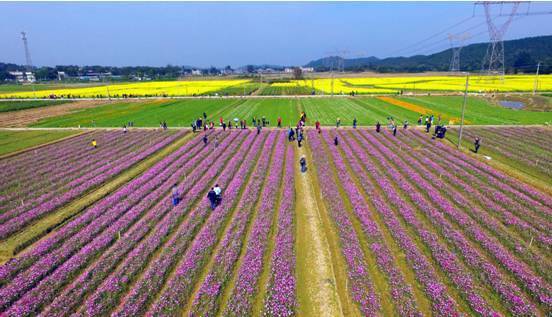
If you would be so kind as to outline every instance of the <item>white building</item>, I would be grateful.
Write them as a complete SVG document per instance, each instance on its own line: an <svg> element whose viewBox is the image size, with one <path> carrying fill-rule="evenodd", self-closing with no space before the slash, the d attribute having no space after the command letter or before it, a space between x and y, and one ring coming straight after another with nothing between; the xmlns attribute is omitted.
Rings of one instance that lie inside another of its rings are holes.
<svg viewBox="0 0 552 317"><path fill-rule="evenodd" d="M288 67L284 69L284 73L293 73L295 68L300 68L303 73L307 73L314 72L314 68L312 67Z"/></svg>
<svg viewBox="0 0 552 317"><path fill-rule="evenodd" d="M193 77L194 76L200 76L202 75L202 71L198 69L193 69L191 73Z"/></svg>
<svg viewBox="0 0 552 317"><path fill-rule="evenodd" d="M10 75L15 77L16 82L21 83L23 83L28 82L26 83L31 83L36 81L36 79L35 75L31 72L12 71L8 73L10 74Z"/></svg>

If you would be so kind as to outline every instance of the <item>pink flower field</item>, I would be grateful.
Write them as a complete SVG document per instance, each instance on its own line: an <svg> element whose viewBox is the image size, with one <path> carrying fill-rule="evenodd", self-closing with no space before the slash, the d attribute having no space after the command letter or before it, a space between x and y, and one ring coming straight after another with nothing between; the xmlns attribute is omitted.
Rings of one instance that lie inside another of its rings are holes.
<svg viewBox="0 0 552 317"><path fill-rule="evenodd" d="M396 137L387 130L339 129L306 130L302 148L289 141L286 129L240 130L210 130L191 136L187 130L94 131L0 160L0 252L10 242L77 199L91 199L90 203L0 264L0 316L308 316L317 309L311 303L340 312L344 316L548 316L552 313L552 197L547 190L530 185L443 140L435 140L419 129L400 130ZM87 195L185 137L189 138L106 195L94 200ZM550 163L550 134L547 129L541 137L531 137L530 147L539 148L539 161ZM299 237L298 217L316 215L319 236ZM333 277L320 283L299 274L305 270L317 271L313 263L326 266ZM524 145L501 146L488 142L509 157L521 160ZM206 195L217 183L222 189L221 202L212 210ZM306 258L300 251L308 248L329 254L329 263ZM489 132L511 137L525 131L497 128ZM335 295L337 304L320 302L318 295L327 292ZM300 172L299 157L307 159L307 172ZM174 205L172 200L174 183L181 201ZM92 138L98 141L97 149L90 146Z"/></svg>

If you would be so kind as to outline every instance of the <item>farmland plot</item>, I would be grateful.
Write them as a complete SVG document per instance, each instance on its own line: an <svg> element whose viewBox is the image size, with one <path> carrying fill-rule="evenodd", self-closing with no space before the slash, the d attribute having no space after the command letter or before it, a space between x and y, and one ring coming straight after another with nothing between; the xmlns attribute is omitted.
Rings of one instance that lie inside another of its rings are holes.
<svg viewBox="0 0 552 317"><path fill-rule="evenodd" d="M463 130L464 146L473 149L473 143L476 137L479 137L483 146L479 149L479 154L493 161L498 161L518 171L544 181L548 184L552 184L552 129L545 127L509 127L505 128L493 127L471 127ZM458 129L454 128L449 136L453 142L457 142Z"/></svg>
<svg viewBox="0 0 552 317"><path fill-rule="evenodd" d="M124 185L88 207L64 224L0 267L0 314L8 316L290 316L316 310L299 306L309 287L299 275L309 269L304 253L297 252L315 244L307 239L300 242L299 209L306 200L313 199L311 215L318 215L317 232L330 242L321 247L335 258L323 265L340 266L329 270L331 285L340 302L331 308L339 315L393 316L460 315L509 316L549 315L552 310L552 264L550 260L552 203L550 196L414 129L401 130L396 137L386 131L379 133L365 129L323 129L321 133L308 129L304 147L300 149L288 142L285 131L268 129L261 132L233 129L227 132L216 129L200 133ZM205 196L216 183L223 189L221 203L212 211ZM310 161L305 175L299 172L297 158L305 153ZM182 200L175 206L171 201L174 183ZM320 195L300 190L305 183L320 191ZM11 164L29 164L32 158ZM545 139L535 139L535 144L547 143ZM340 145L333 145L336 135Z"/></svg>
<svg viewBox="0 0 552 317"><path fill-rule="evenodd" d="M124 134L120 131L94 132L82 135L34 150L17 155L0 161L0 176L3 180L0 184L0 240L6 239L32 223L116 175L160 149L184 134L184 132L132 131ZM94 138L99 146L95 149L90 145Z"/></svg>
<svg viewBox="0 0 552 317"><path fill-rule="evenodd" d="M264 311L268 314L292 315L295 307L294 276L293 193L294 148L286 142L285 133L275 131L259 134L245 130L234 130L230 132L208 131L211 142L204 146L201 136L194 138L121 188L91 206L17 258L0 267L0 309L6 316L23 316L41 314L47 316L76 315L99 315L132 316L146 314L176 314L184 312L195 315L220 311L226 314L241 315L254 311ZM216 182L224 189L222 203L212 212L204 197ZM181 194L181 202L176 207L171 204L171 187L176 183ZM283 188L283 181L290 185Z"/></svg>
<svg viewBox="0 0 552 317"><path fill-rule="evenodd" d="M543 314L551 311L550 260L552 198L446 146L432 141L423 133L416 131L400 132L396 138L390 134L364 130L337 131L340 144L335 148L333 141L336 132L323 130L321 134L310 131L308 138L313 152L321 189L341 242L343 256L347 262L349 277L349 290L364 315L386 314L409 315L425 314L450 315L464 313L490 316L494 314L506 315ZM373 271L372 260L378 270Z"/></svg>

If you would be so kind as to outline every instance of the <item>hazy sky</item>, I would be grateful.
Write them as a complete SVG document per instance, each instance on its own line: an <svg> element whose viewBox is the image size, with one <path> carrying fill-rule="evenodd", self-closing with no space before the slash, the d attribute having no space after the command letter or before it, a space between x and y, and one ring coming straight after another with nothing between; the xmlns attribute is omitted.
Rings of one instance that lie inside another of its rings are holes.
<svg viewBox="0 0 552 317"><path fill-rule="evenodd" d="M170 64L176 65L213 66L259 64L299 65L337 50L349 50L350 57L362 55L382 57L433 53L449 47L446 37L448 33L461 33L467 29L473 37L469 42L483 42L489 40L482 7L477 7L473 18L473 2L453 3L414 3L410 2L382 3L293 3L85 3L28 3L0 2L0 61L24 64L24 54L20 31L27 31L32 58L35 65L147 65L158 66ZM507 39L552 34L552 15L516 17L506 35ZM532 12L552 10L552 3L534 2L530 8ZM415 44L462 21L459 25L419 45ZM527 13L527 4L523 4L519 11Z"/></svg>

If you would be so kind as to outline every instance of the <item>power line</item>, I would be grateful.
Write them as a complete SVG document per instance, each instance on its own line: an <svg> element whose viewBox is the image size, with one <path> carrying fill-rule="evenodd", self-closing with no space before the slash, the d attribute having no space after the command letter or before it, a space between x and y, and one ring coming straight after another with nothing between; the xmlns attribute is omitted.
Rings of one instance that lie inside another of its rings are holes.
<svg viewBox="0 0 552 317"><path fill-rule="evenodd" d="M472 19L474 17L472 16L469 17L464 19L432 35L428 37L410 45L402 48L398 50L393 51L388 55L392 55L410 48L418 46L440 35L445 33L459 25L460 25Z"/></svg>

